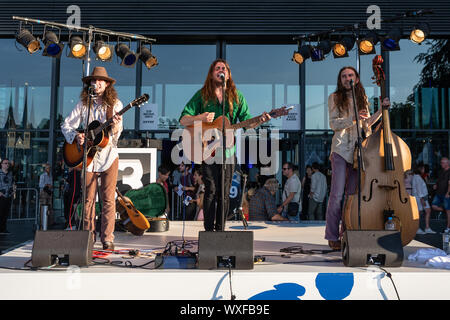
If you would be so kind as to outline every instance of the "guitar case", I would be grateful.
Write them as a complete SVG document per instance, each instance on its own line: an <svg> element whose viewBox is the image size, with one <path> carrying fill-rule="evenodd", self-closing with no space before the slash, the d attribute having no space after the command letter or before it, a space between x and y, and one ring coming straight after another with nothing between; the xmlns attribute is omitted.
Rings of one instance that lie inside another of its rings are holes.
<svg viewBox="0 0 450 320"><path fill-rule="evenodd" d="M165 213L168 203L168 196L164 187L158 183L151 183L141 188L127 191L124 195L131 200L135 206L148 220L150 224L150 228L145 231L149 232L164 232L169 230L169 221Z"/></svg>

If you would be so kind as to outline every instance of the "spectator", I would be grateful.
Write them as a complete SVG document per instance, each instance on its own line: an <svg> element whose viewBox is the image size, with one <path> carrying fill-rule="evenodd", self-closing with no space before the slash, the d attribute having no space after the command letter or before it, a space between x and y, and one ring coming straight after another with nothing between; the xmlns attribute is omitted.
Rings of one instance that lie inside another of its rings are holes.
<svg viewBox="0 0 450 320"><path fill-rule="evenodd" d="M313 173L311 165L307 165L305 169L305 175L302 180L302 191L303 189L302 196L302 211L301 220L306 220L308 217L309 199L309 195L311 187L311 177Z"/></svg>
<svg viewBox="0 0 450 320"><path fill-rule="evenodd" d="M169 188L168 183L167 181L170 175L170 170L165 167L164 165L160 165L158 168L158 177L156 181L158 183L163 186L166 191L167 195L169 192Z"/></svg>
<svg viewBox="0 0 450 320"><path fill-rule="evenodd" d="M48 226L53 225L54 221L53 217L52 206L53 182L52 178L51 167L49 163L43 165L44 173L40 175L39 185L40 191L39 199L40 203L40 210L41 226L42 228L43 216L43 207L48 205L47 217L48 215Z"/></svg>
<svg viewBox="0 0 450 320"><path fill-rule="evenodd" d="M429 224L431 212L431 209L428 200L428 192L426 184L421 175L420 169L418 168L413 171L409 170L405 172L406 179L405 180L406 189L409 194L415 197L420 214L425 213L425 232L419 227L416 234L434 234L435 232L431 229Z"/></svg>
<svg viewBox="0 0 450 320"><path fill-rule="evenodd" d="M450 170L449 159L446 157L442 157L440 163L442 169L438 175L437 183L432 187L436 192L432 202L432 206L433 210L440 211L445 211L447 214L447 226L444 232L450 232Z"/></svg>
<svg viewBox="0 0 450 320"><path fill-rule="evenodd" d="M265 182L263 186L256 190L255 194L251 196L249 203L249 220L254 221L263 221L267 220L274 221L289 220L277 212L275 195L278 189L279 185L277 179L271 178Z"/></svg>
<svg viewBox="0 0 450 320"><path fill-rule="evenodd" d="M418 169L420 173L420 175L427 184L429 181L430 170L429 165L425 164L422 163L422 162L418 165Z"/></svg>
<svg viewBox="0 0 450 320"><path fill-rule="evenodd" d="M178 167L173 171L172 176L172 183L174 187L176 187L180 184L180 180L181 176L185 170L185 166L184 163L180 163Z"/></svg>
<svg viewBox="0 0 450 320"><path fill-rule="evenodd" d="M166 191L166 195L168 198L169 194L169 186L167 181L170 175L170 170L165 167L164 165L160 165L158 168L158 177L156 181L156 183L157 183L163 186L165 191ZM167 201L166 213L168 214L170 212L170 208L169 201Z"/></svg>
<svg viewBox="0 0 450 320"><path fill-rule="evenodd" d="M196 204L193 202L188 202L186 205L185 201L189 196L190 200L194 199L195 193L195 189L193 176L191 172L191 165L180 165L180 169L183 169L182 174L180 178L180 184L182 187L184 197L180 198L180 201L184 201L181 205L181 213L184 220L193 220L195 216L196 210ZM178 192L179 185L174 190Z"/></svg>
<svg viewBox="0 0 450 320"><path fill-rule="evenodd" d="M308 214L309 220L324 220L323 207L323 203L325 199L327 190L327 181L325 176L320 170L320 166L316 161L312 166L313 173L311 177L311 190L309 194L309 207Z"/></svg>
<svg viewBox="0 0 450 320"><path fill-rule="evenodd" d="M196 213L194 219L194 220L198 221L202 221L204 220L203 213L203 199L205 190L205 186L203 180L202 181L203 176L202 176L200 167L199 167L194 170L193 179L194 177L195 187L195 196L193 200L192 200L196 205Z"/></svg>
<svg viewBox="0 0 450 320"><path fill-rule="evenodd" d="M301 202L301 185L300 181L298 177L294 172L294 166L291 162L287 162L282 165L283 175L288 178L285 184L282 196L282 204L278 207L277 212L290 219L297 219Z"/></svg>
<svg viewBox="0 0 450 320"><path fill-rule="evenodd" d="M13 183L14 183L12 171L10 171L9 164L9 159L5 158L1 160L0 177L0 234L11 234L7 229L7 220L10 210L11 204L11 200L13 193Z"/></svg>

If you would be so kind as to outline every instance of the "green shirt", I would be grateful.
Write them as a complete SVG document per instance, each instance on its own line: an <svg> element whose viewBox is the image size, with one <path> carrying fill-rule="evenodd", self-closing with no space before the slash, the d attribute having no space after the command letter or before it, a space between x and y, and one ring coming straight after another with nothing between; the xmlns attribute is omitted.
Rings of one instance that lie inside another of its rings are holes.
<svg viewBox="0 0 450 320"><path fill-rule="evenodd" d="M180 119L186 115L195 116L201 114L205 112L214 112L215 114L214 120L222 115L222 106L220 102L216 99L215 101L209 101L205 104L201 94L201 90L198 90L190 100L184 108L181 114ZM241 122L251 118L246 100L242 93L237 89L238 102L234 101L233 104L233 119L229 120L233 124L237 123L237 119ZM226 115L229 119L229 113L226 105Z"/></svg>
<svg viewBox="0 0 450 320"><path fill-rule="evenodd" d="M218 99L214 101L208 101L205 105L205 102L201 94L201 90L198 90L185 106L180 116L179 121L184 115L195 116L201 114L205 112L215 112L214 120L222 115L222 106ZM230 118L227 106L226 104L226 116L232 124L243 121L250 119L251 117L246 99L241 92L237 90L238 101L233 101L233 116L231 120ZM235 145L233 148L227 149L225 153L227 158L235 153Z"/></svg>

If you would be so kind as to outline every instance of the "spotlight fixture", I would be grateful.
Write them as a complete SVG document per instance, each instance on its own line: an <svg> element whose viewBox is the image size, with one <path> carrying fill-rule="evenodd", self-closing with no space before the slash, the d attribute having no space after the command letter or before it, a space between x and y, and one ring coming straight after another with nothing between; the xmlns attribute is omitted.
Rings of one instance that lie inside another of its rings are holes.
<svg viewBox="0 0 450 320"><path fill-rule="evenodd" d="M97 40L99 41L95 42L94 49L97 59L101 60L102 61L110 61L112 60L113 52L113 45L111 45L107 43L102 40Z"/></svg>
<svg viewBox="0 0 450 320"><path fill-rule="evenodd" d="M45 47L44 48L43 55L52 57L57 58L61 56L64 45L65 44L59 43L59 38L54 32L50 31L45 31L44 36L43 42Z"/></svg>
<svg viewBox="0 0 450 320"><path fill-rule="evenodd" d="M419 25L414 27L410 34L410 40L415 43L420 44L424 41L429 34L430 31L429 26L427 23L420 23Z"/></svg>
<svg viewBox="0 0 450 320"><path fill-rule="evenodd" d="M69 57L75 58L82 59L84 58L87 52L87 45L83 39L81 37L77 36L72 36L70 39L69 44L70 50Z"/></svg>
<svg viewBox="0 0 450 320"><path fill-rule="evenodd" d="M340 58L349 57L348 52L353 49L355 42L355 38L353 37L344 37L343 39L337 42L333 45L333 54L334 58Z"/></svg>
<svg viewBox="0 0 450 320"><path fill-rule="evenodd" d="M21 29L16 35L16 41L20 44L27 49L27 51L31 54L37 51L41 48L40 43L38 39L34 37L30 31L26 29Z"/></svg>
<svg viewBox="0 0 450 320"><path fill-rule="evenodd" d="M386 37L384 37L381 44L382 44L383 49L387 50L388 51L395 51L400 50L399 43L400 40L402 35L402 30L399 28L395 28L391 30L390 30Z"/></svg>
<svg viewBox="0 0 450 320"><path fill-rule="evenodd" d="M115 47L116 55L122 59L121 66L130 67L130 68L134 66L137 61L138 55L132 51L131 51L129 47L123 43L117 43Z"/></svg>
<svg viewBox="0 0 450 320"><path fill-rule="evenodd" d="M299 50L294 52L292 59L295 63L300 64L304 63L305 60L309 58L310 58L311 55L309 46L307 45L302 45Z"/></svg>
<svg viewBox="0 0 450 320"><path fill-rule="evenodd" d="M369 54L374 54L375 52L375 46L378 42L378 36L376 32L372 31L370 31L366 36L359 40L358 41L358 45L360 53L360 54L364 55Z"/></svg>
<svg viewBox="0 0 450 320"><path fill-rule="evenodd" d="M311 55L311 60L314 61L320 61L325 59L325 55L329 53L331 50L331 44L329 40L325 40L320 42L319 42L317 46L313 47L310 47Z"/></svg>
<svg viewBox="0 0 450 320"><path fill-rule="evenodd" d="M139 59L145 64L148 69L150 69L154 67L159 64L158 63L157 58L153 55L152 54L150 49L146 47L142 46L139 55Z"/></svg>

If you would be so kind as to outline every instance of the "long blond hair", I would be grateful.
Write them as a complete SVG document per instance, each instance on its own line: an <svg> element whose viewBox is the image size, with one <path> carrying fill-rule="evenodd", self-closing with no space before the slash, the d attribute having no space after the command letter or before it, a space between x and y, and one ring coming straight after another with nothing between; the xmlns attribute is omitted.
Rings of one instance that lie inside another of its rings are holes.
<svg viewBox="0 0 450 320"><path fill-rule="evenodd" d="M213 74L216 64L220 62L224 63L227 69L229 75L229 79L227 80L226 87L226 93L227 99L229 106L229 113L231 118L233 114L233 102L238 103L238 99L237 90L231 75L231 70L227 62L223 59L216 59L211 65L209 69L207 77L201 90L201 94L206 106L207 103L216 100L215 89L216 88L214 79Z"/></svg>

